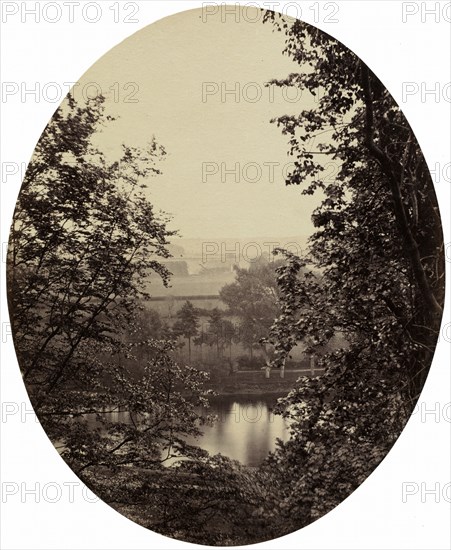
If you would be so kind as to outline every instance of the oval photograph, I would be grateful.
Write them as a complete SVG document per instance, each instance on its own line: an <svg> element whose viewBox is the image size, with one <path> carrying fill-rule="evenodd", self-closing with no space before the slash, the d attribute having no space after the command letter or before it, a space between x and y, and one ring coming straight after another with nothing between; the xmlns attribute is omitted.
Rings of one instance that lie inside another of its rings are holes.
<svg viewBox="0 0 451 550"><path fill-rule="evenodd" d="M373 472L399 437L422 391L435 350L444 302L444 251L440 215L432 180L414 132L389 92L365 62L336 39L306 23L277 13L239 5L191 10L163 19L141 30L107 53L83 75L48 122L31 158L16 205L8 249L8 299L16 352L28 395L41 424L63 460L96 495L122 515L155 532L184 541L213 546L238 546L270 540L303 528L340 504Z"/></svg>

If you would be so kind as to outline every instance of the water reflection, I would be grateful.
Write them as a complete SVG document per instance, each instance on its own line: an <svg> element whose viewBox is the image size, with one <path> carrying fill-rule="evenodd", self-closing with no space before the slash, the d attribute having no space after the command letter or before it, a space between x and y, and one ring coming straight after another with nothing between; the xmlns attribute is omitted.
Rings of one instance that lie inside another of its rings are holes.
<svg viewBox="0 0 451 550"><path fill-rule="evenodd" d="M200 439L189 438L188 442L199 446L213 454L220 453L247 465L256 465L265 458L267 454L275 449L277 437L285 442L289 436L286 422L282 417L273 414L271 410L277 400L277 396L222 396L211 400L209 413L217 415L218 419L212 426L206 426L202 428L204 433Z"/></svg>
<svg viewBox="0 0 451 550"><path fill-rule="evenodd" d="M270 451L275 450L277 437L285 442L289 436L286 421L280 416L273 414L272 410L277 400L277 395L263 396L259 395L241 396L227 395L210 399L210 408L199 412L206 415L208 414L217 416L217 421L212 425L202 426L203 435L198 438L191 437L187 438L187 442L205 449L211 454L221 453L246 465L254 466L260 463ZM118 423L130 423L130 418L127 411L114 411L104 414L107 420ZM94 426L98 426L94 415L85 415L88 422Z"/></svg>

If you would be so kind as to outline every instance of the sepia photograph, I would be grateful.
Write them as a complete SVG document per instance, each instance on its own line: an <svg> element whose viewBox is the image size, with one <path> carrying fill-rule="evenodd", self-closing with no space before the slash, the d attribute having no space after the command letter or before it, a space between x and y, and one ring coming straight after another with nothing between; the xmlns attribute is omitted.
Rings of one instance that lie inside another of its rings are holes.
<svg viewBox="0 0 451 550"><path fill-rule="evenodd" d="M441 215L431 174L416 135L398 103L371 68L343 43L317 27L283 13L238 5L209 5L168 16L135 32L101 57L61 99L37 143L23 179L12 219L6 262L8 307L15 351L25 389L42 428L63 461L92 493L121 515L151 531L179 541L216 547L249 545L274 540L308 526L339 506L373 473L395 444L418 403L430 369L440 332L445 298L445 249Z"/></svg>

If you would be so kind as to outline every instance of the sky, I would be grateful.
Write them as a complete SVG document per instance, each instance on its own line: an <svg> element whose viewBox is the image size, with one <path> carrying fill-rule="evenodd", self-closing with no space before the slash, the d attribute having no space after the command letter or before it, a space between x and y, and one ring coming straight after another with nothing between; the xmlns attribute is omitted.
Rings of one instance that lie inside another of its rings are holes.
<svg viewBox="0 0 451 550"><path fill-rule="evenodd" d="M143 146L153 137L166 148L168 154L160 166L164 174L149 181L149 197L156 207L174 215L170 227L179 230L181 235L188 238L247 237L306 235L312 232L310 214L319 201L317 197L303 196L299 187L285 186L283 173L289 168L288 139L275 124L270 123L271 118L285 114L296 114L313 103L312 97L304 97L296 90L267 89L264 83L273 78L281 78L300 69L288 57L282 55L285 35L273 31L273 27L260 21L252 23L242 19L239 23L229 16L224 23L219 15L203 21L201 10L190 10L161 20L136 33L108 52L84 74L75 93L78 98L82 91L93 95L95 88L87 85L94 81L107 95L107 111L119 118L96 136L96 143L112 157L118 153L120 144ZM238 97L233 93L224 93L228 90L238 90Z"/></svg>

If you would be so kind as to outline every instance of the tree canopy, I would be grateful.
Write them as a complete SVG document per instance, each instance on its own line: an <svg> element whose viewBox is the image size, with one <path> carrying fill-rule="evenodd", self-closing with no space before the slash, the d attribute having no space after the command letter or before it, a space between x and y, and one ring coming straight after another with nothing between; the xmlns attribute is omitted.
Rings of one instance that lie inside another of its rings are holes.
<svg viewBox="0 0 451 550"><path fill-rule="evenodd" d="M430 175L419 145L406 119L387 90L366 64L335 39L302 21L289 21L269 11L266 19L287 35L285 53L299 64L299 71L269 83L275 86L295 86L315 99L313 106L299 113L283 115L274 120L288 138L289 152L295 165L285 184L302 186L302 194L318 193L322 203L311 215L316 231L311 238L308 253L302 257L280 250L286 263L277 269L282 312L271 328L269 340L276 348L275 366L280 366L296 342L307 342L312 353L338 333L343 334L348 345L325 355L321 361L326 373L318 378L301 378L294 389L279 403L279 412L290 419L291 439L281 444L268 463L280 489L276 505L293 519L293 526L309 523L337 505L369 475L386 454L400 433L419 396L431 364L440 324L444 292L443 244L439 211ZM330 165L334 167L335 177L330 179Z"/></svg>
<svg viewBox="0 0 451 550"><path fill-rule="evenodd" d="M235 267L235 282L225 285L220 292L220 298L228 307L229 312L240 319L240 324L237 330L237 339L252 352L254 348L259 345L260 339L266 336L270 327L279 313L277 280L276 267L282 263L278 261L272 261L268 262L260 261L252 263L249 268L243 268Z"/></svg>
<svg viewBox="0 0 451 550"><path fill-rule="evenodd" d="M199 313L190 301L186 301L180 310L176 313L177 320L173 327L176 334L179 334L186 338L188 342L188 346L189 360L191 361L191 340L196 337L198 333L199 319Z"/></svg>
<svg viewBox="0 0 451 550"><path fill-rule="evenodd" d="M173 343L162 335L161 319L154 312L142 313L142 303L147 297L143 282L153 275L168 283L170 273L160 260L168 257L167 240L173 233L167 229L168 215L156 211L144 193L149 179L160 173L159 165L166 152L153 138L144 150L122 146L122 156L110 163L103 153L92 145L92 137L104 125L115 121L105 116L102 97L79 106L69 94L67 100L55 114L41 137L27 171L14 215L8 258L8 295L15 344L20 365L32 404L49 437L58 445L64 458L78 472L100 465L111 467L120 464L154 465L184 453L197 454L195 450L186 446L182 436L199 434L203 419L194 408L206 404L205 373L180 366L172 360ZM107 414L123 410L129 415L128 422L113 422Z"/></svg>

